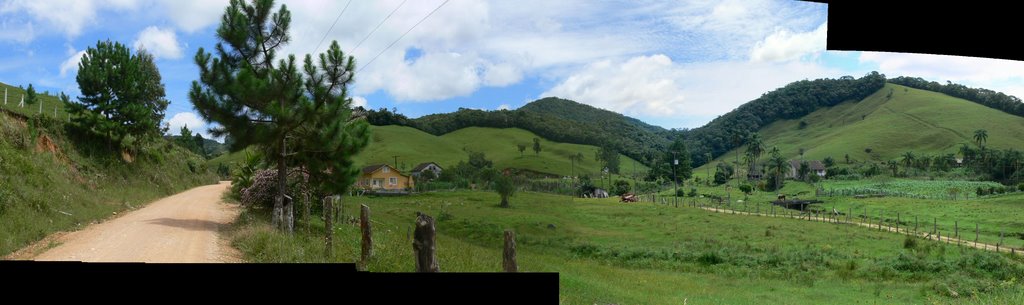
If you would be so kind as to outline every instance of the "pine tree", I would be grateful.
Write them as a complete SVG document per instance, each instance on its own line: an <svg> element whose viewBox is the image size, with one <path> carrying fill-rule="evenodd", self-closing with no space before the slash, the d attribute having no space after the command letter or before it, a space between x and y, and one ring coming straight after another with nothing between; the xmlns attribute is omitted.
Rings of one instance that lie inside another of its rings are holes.
<svg viewBox="0 0 1024 305"><path fill-rule="evenodd" d="M87 49L79 64L79 69L76 79L82 94L79 98L80 103L70 103L67 110L73 115L73 122L81 128L107 138L109 144L118 143L119 147L123 147L160 136L160 123L163 119L168 102L165 98L164 85L151 55L142 51L133 55L125 45L107 40Z"/></svg>
<svg viewBox="0 0 1024 305"><path fill-rule="evenodd" d="M279 229L289 231L293 229L292 203L285 200L287 170L289 166L298 167L309 175L310 185L323 195L341 194L354 182L359 170L353 166L352 157L367 146L369 135L366 121L352 118L351 99L347 97L348 87L354 80L355 58L345 56L335 40L324 54L320 54L316 63L307 54L301 71L293 54L285 60L275 61L278 50L289 42L290 13L284 4L272 15L273 0L255 0L250 4L232 0L217 31L216 59L200 47L195 59L200 71L200 80L193 82L189 98L205 120L221 125L210 130L210 134L216 137L230 135L232 139L229 150L238 151L251 145L262 151L266 161L276 166L278 175L272 222Z"/></svg>
<svg viewBox="0 0 1024 305"><path fill-rule="evenodd" d="M27 89L26 90L25 99L25 103L29 105L34 105L37 100L37 93L32 84L29 84Z"/></svg>

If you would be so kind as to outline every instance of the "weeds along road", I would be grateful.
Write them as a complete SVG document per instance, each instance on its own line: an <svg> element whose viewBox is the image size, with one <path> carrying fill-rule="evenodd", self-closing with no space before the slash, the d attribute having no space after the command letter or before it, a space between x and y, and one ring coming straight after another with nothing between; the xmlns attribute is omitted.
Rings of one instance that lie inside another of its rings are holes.
<svg viewBox="0 0 1024 305"><path fill-rule="evenodd" d="M56 246L30 259L41 261L129 262L192 263L238 262L240 256L218 234L238 217L240 210L236 205L223 203L221 197L230 185L227 180L217 184L197 187L150 203L144 207L127 213L123 216L90 226L82 230L44 239L44 243Z"/></svg>

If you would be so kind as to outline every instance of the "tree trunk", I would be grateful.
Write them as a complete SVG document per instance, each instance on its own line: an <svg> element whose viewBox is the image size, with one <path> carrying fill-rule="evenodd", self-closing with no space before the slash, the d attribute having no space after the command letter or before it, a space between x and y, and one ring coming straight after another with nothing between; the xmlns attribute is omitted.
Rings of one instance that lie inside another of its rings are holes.
<svg viewBox="0 0 1024 305"><path fill-rule="evenodd" d="M272 225L279 230L283 230L285 229L283 217L284 211L284 197L286 190L286 181L287 177L286 166L284 158L285 152L285 143L283 137L280 142L280 155L277 161L277 183L277 189L278 191L276 195L272 215Z"/></svg>
<svg viewBox="0 0 1024 305"><path fill-rule="evenodd" d="M361 205L360 225L362 234L361 264L365 272L369 260L373 254L372 228L370 221L370 209L365 205Z"/></svg>
<svg viewBox="0 0 1024 305"><path fill-rule="evenodd" d="M503 196L505 195L501 196L501 201L500 206L503 208L508 208L509 206L509 204L507 196Z"/></svg>
<svg viewBox="0 0 1024 305"><path fill-rule="evenodd" d="M415 228L413 246L417 272L441 272L436 260L435 251L435 233L434 218L422 213L417 212L418 215L415 224Z"/></svg>
<svg viewBox="0 0 1024 305"><path fill-rule="evenodd" d="M324 212L325 222L325 239L326 241L325 254L326 261L331 261L332 255L333 224L332 219L331 213ZM332 197L323 197L323 211L330 211L332 208Z"/></svg>
<svg viewBox="0 0 1024 305"><path fill-rule="evenodd" d="M517 272L518 268L516 258L516 249L515 234L510 230L504 230L504 243L503 264L503 268L505 272Z"/></svg>
<svg viewBox="0 0 1024 305"><path fill-rule="evenodd" d="M306 234L310 233L310 218L311 210L310 206L311 204L309 198L309 194L307 193L304 197L304 205L305 209L304 214L304 219L306 226Z"/></svg>

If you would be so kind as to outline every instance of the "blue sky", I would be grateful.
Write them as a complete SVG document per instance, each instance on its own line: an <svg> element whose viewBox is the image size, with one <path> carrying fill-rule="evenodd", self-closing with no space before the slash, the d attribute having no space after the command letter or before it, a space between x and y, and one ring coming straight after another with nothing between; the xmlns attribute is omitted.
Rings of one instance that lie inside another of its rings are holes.
<svg viewBox="0 0 1024 305"><path fill-rule="evenodd" d="M874 69L891 77L907 75L943 82L948 80L1024 96L1024 65L1012 61L916 54L824 51L827 32L827 4L760 0L738 1L480 1L458 0L310 1L278 1L292 11L291 42L280 53L302 56L315 50L325 36L320 52L333 40L338 40L344 51L356 57L359 73L351 91L355 103L372 108L394 108L411 117L466 108L486 109L516 108L541 97L556 96L629 115L666 128L694 128L770 90L798 80L850 75L859 77ZM187 97L188 86L199 74L192 59L199 47L210 49L217 43L214 33L227 1L197 0L7 0L0 3L0 82L26 86L31 83L41 90L79 95L75 78L82 51L100 40L116 40L135 49L144 48L156 56L170 102L166 120L174 134L182 124L201 131L209 125L197 117ZM414 28L412 26L440 6L435 13Z"/></svg>

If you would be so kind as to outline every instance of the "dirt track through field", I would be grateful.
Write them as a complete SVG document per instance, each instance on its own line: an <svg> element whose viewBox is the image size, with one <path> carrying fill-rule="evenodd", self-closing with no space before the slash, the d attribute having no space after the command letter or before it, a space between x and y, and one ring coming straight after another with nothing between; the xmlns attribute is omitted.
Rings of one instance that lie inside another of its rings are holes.
<svg viewBox="0 0 1024 305"><path fill-rule="evenodd" d="M49 242L57 246L29 259L40 261L130 262L194 263L240 262L237 251L231 248L219 234L228 224L236 219L240 211L236 205L223 203L220 197L231 184L225 181L218 184L197 187L153 202L142 208L129 212L118 218L90 226L82 230L61 235Z"/></svg>

